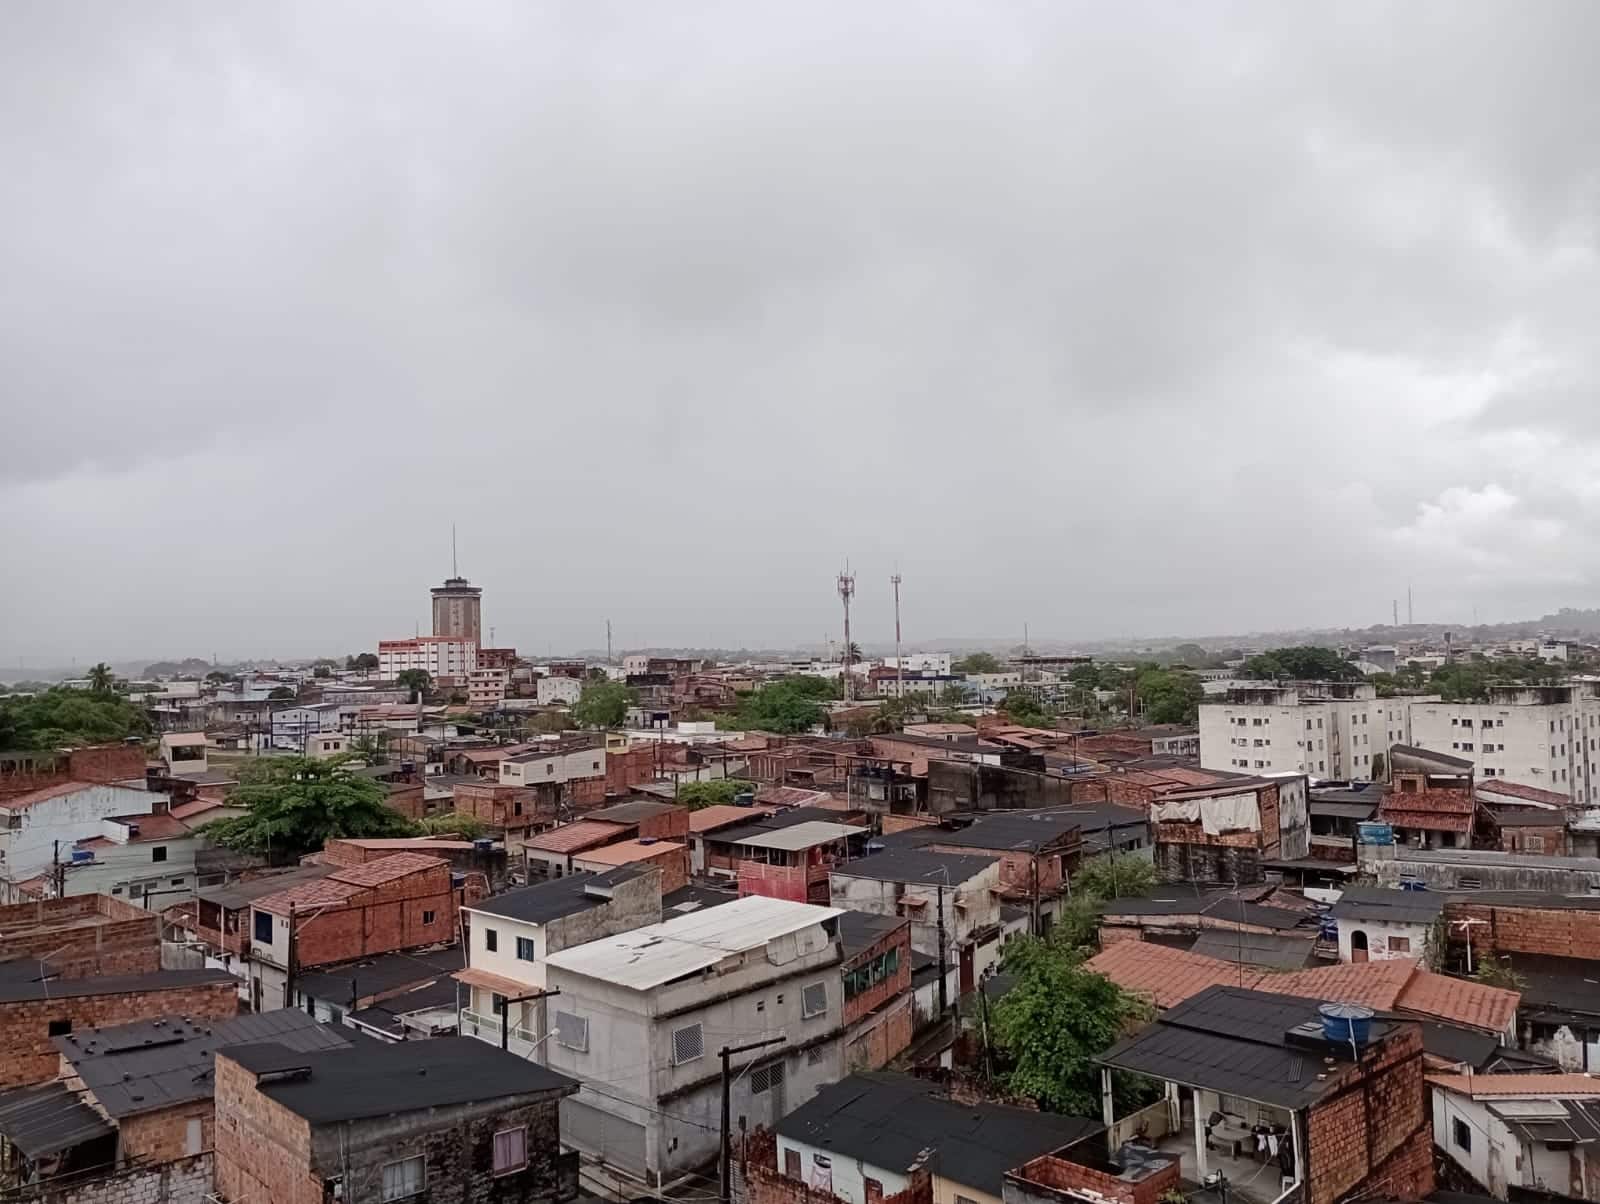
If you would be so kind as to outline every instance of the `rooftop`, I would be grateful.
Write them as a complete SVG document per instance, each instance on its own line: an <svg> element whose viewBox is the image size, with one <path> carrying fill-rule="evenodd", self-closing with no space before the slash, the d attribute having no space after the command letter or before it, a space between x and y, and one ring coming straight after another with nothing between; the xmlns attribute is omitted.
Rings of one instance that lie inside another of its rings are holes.
<svg viewBox="0 0 1600 1204"><path fill-rule="evenodd" d="M112 785L73 781L39 789L0 801L0 810L13 811L22 811L57 798L65 797L90 790L112 790L129 797L129 805L132 806L135 799L142 798L148 799L150 794L142 789Z"/></svg>
<svg viewBox="0 0 1600 1204"><path fill-rule="evenodd" d="M736 901L739 896L733 891L713 887L691 884L668 893L662 897L663 915L665 919Z"/></svg>
<svg viewBox="0 0 1600 1204"><path fill-rule="evenodd" d="M1214 985L1169 1010L1151 1026L1111 1047L1097 1060L1104 1064L1166 1080L1294 1110L1308 1107L1328 1091L1338 1088L1340 1076L1326 1074L1322 1059L1307 1048L1296 1048L1288 1038L1289 1030L1310 1023L1320 1032L1319 1001ZM1389 1024L1374 1022L1371 1039L1380 1041L1392 1031Z"/></svg>
<svg viewBox="0 0 1600 1204"><path fill-rule="evenodd" d="M627 825L594 821L585 819L557 827L533 837L524 843L525 848L544 852L569 853L593 847L615 839L626 833Z"/></svg>
<svg viewBox="0 0 1600 1204"><path fill-rule="evenodd" d="M909 928L909 921L902 917L896 917L846 910L839 916L839 934L843 951L847 958L857 955L900 928Z"/></svg>
<svg viewBox="0 0 1600 1204"><path fill-rule="evenodd" d="M236 910L249 906L257 901L293 886L327 877L336 867L323 864L310 864L283 871L270 871L258 877L238 881L219 887L201 889L196 892L199 899L217 905L225 910Z"/></svg>
<svg viewBox="0 0 1600 1204"><path fill-rule="evenodd" d="M83 1030L52 1039L55 1046L71 1062L73 1075L80 1077L99 1105L113 1120L211 1097L213 1085L211 1072L215 1051L226 1045L269 1040L301 1052L346 1048L350 1043L338 1028L320 1023L301 1010L288 1008L258 1014L195 1022L174 1018Z"/></svg>
<svg viewBox="0 0 1600 1204"><path fill-rule="evenodd" d="M701 833L771 814L775 808L769 807L745 807L728 804L716 804L690 812L689 829L691 833Z"/></svg>
<svg viewBox="0 0 1600 1204"><path fill-rule="evenodd" d="M220 1052L255 1074L281 1076L258 1084L260 1092L313 1124L327 1124L521 1096L550 1093L569 1094L577 1090L576 1081L471 1037L444 1037L391 1044L355 1035L348 1049L320 1051L313 1056L270 1042L233 1045Z"/></svg>
<svg viewBox="0 0 1600 1204"><path fill-rule="evenodd" d="M595 893L651 872L648 867L625 865L599 873L578 872L571 875L518 889L480 901L466 911L537 924L543 924L604 905L607 901L603 894Z"/></svg>
<svg viewBox="0 0 1600 1204"><path fill-rule="evenodd" d="M404 990L443 978L462 968L466 960L465 951L459 944L429 951L384 953L351 962L317 967L296 975L296 985L306 995L346 1007L354 1000Z"/></svg>
<svg viewBox="0 0 1600 1204"><path fill-rule="evenodd" d="M940 1176L999 1197L1005 1173L1028 1161L1103 1130L1099 1122L996 1104L957 1103L941 1093L937 1084L913 1076L883 1072L859 1072L823 1089L816 1097L776 1123L776 1131L782 1137L903 1175L930 1146L938 1152Z"/></svg>
<svg viewBox="0 0 1600 1204"><path fill-rule="evenodd" d="M1084 813L1062 809L1048 809L1031 811L992 812L981 815L967 827L953 831L933 828L934 835L928 843L954 847L965 847L995 851L1034 851L1086 826Z"/></svg>
<svg viewBox="0 0 1600 1204"><path fill-rule="evenodd" d="M807 821L771 832L755 833L742 837L736 843L742 846L787 851L798 851L868 832L866 827L825 821Z"/></svg>
<svg viewBox="0 0 1600 1204"><path fill-rule="evenodd" d="M1557 1074L1437 1075L1428 1075L1428 1083L1477 1099L1516 1097L1575 1097L1600 1096L1600 1078L1584 1074L1565 1073Z"/></svg>
<svg viewBox="0 0 1600 1204"><path fill-rule="evenodd" d="M1375 920L1396 924L1428 925L1438 921L1445 902L1443 895L1426 891L1410 891L1362 885L1351 885L1344 888L1331 913L1334 918Z"/></svg>
<svg viewBox="0 0 1600 1204"><path fill-rule="evenodd" d="M224 984L237 984L238 980L223 970L166 970L136 975L100 976L70 980L47 976L55 973L32 959L22 959L0 964L0 1002L15 1002L68 997L83 997L119 994L142 994Z"/></svg>
<svg viewBox="0 0 1600 1204"><path fill-rule="evenodd" d="M665 853L685 850L687 846L683 843L653 838L639 838L583 850L575 854L575 859L584 863L617 866L654 859Z"/></svg>
<svg viewBox="0 0 1600 1204"><path fill-rule="evenodd" d="M61 1081L9 1090L0 1095L0 1133L27 1158L34 1160L65 1151L94 1140L113 1137L115 1130Z"/></svg>
<svg viewBox="0 0 1600 1204"><path fill-rule="evenodd" d="M253 906L258 910L283 914L291 908L335 906L371 889L417 873L449 867L445 859L404 852L359 865L338 868L320 879L304 882L254 900Z"/></svg>
<svg viewBox="0 0 1600 1204"><path fill-rule="evenodd" d="M635 825L644 820L684 810L680 805L659 801L644 799L626 801L588 812L586 818L605 822Z"/></svg>
<svg viewBox="0 0 1600 1204"><path fill-rule="evenodd" d="M911 848L898 848L834 866L831 871L833 876L851 877L905 883L942 883L953 887L977 877L994 868L999 863L990 857L934 852Z"/></svg>
<svg viewBox="0 0 1600 1204"><path fill-rule="evenodd" d="M1246 932L1242 930L1208 929L1203 931L1189 950L1193 954L1217 959L1225 962L1278 970L1292 970L1304 968L1312 957L1316 941L1316 933L1288 934Z"/></svg>
<svg viewBox="0 0 1600 1204"><path fill-rule="evenodd" d="M726 958L840 917L842 910L760 896L751 896L561 951L548 957L546 965L643 992L716 966Z"/></svg>

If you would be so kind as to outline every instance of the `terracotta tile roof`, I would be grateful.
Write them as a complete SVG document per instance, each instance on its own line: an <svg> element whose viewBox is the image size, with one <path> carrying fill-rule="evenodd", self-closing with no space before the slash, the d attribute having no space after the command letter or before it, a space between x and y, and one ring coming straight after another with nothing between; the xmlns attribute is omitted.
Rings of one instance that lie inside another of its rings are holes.
<svg viewBox="0 0 1600 1204"><path fill-rule="evenodd" d="M766 786L758 789L756 795L756 802L782 807L815 805L828 792L789 786Z"/></svg>
<svg viewBox="0 0 1600 1204"><path fill-rule="evenodd" d="M353 884L336 881L330 877L305 883L256 899L252 905L255 909L286 915L291 906L299 910L328 906L344 902L361 892L364 888Z"/></svg>
<svg viewBox="0 0 1600 1204"><path fill-rule="evenodd" d="M1151 1000L1158 1008L1170 1008L1213 985L1241 986L1241 968L1223 961L1143 941L1123 940L1114 943L1084 964L1087 969L1105 976L1126 990ZM1247 967L1242 970L1243 986L1252 987L1260 971Z"/></svg>
<svg viewBox="0 0 1600 1204"><path fill-rule="evenodd" d="M605 842L633 829L634 825L615 824L602 821L581 820L549 830L525 842L525 847L547 852L568 853L588 848Z"/></svg>
<svg viewBox="0 0 1600 1204"><path fill-rule="evenodd" d="M1548 1074L1429 1075L1427 1079L1429 1083L1476 1098L1525 1095L1547 1097L1586 1096L1600 1096L1600 1078L1574 1073Z"/></svg>
<svg viewBox="0 0 1600 1204"><path fill-rule="evenodd" d="M1416 963L1409 958L1361 963L1345 963L1290 973L1269 975L1255 989L1268 992L1336 1002L1360 1004L1382 1010L1392 1010L1416 968Z"/></svg>
<svg viewBox="0 0 1600 1204"><path fill-rule="evenodd" d="M629 840L583 851L575 855L575 861L582 864L622 865L652 859L665 853L684 850L687 846L676 842L652 840L648 843L640 840Z"/></svg>
<svg viewBox="0 0 1600 1204"><path fill-rule="evenodd" d="M49 800L93 788L93 783L73 781L59 784L22 794L0 802L0 809L11 810L21 810Z"/></svg>
<svg viewBox="0 0 1600 1204"><path fill-rule="evenodd" d="M114 817L113 821L123 825L135 825L138 829L138 836L130 836L130 843L142 843L158 840L179 839L193 834L187 824L169 814L136 814Z"/></svg>
<svg viewBox="0 0 1600 1204"><path fill-rule="evenodd" d="M1495 1033L1505 1032L1514 1020L1521 996L1519 992L1454 978L1419 969L1412 977L1401 994L1397 1006L1408 1012L1447 1020Z"/></svg>
<svg viewBox="0 0 1600 1204"><path fill-rule="evenodd" d="M448 862L441 858L413 852L403 852L358 865L341 869L330 875L328 879L364 888L369 888L399 879L408 875L448 866Z"/></svg>
<svg viewBox="0 0 1600 1204"><path fill-rule="evenodd" d="M777 808L771 807L743 807L732 805L712 805L691 812L689 819L689 830L696 833L771 814Z"/></svg>
<svg viewBox="0 0 1600 1204"><path fill-rule="evenodd" d="M1521 799L1565 809L1571 802L1568 795L1522 784L1510 782L1497 778L1476 782L1476 793Z"/></svg>
<svg viewBox="0 0 1600 1204"><path fill-rule="evenodd" d="M1471 832L1472 814L1451 814L1443 811L1423 810L1410 810L1385 804L1380 806L1377 817L1381 822L1408 829L1462 833Z"/></svg>
<svg viewBox="0 0 1600 1204"><path fill-rule="evenodd" d="M197 798L188 802L172 807L170 813L173 817L183 820L187 820L202 816L208 812L228 806L225 802L206 798Z"/></svg>

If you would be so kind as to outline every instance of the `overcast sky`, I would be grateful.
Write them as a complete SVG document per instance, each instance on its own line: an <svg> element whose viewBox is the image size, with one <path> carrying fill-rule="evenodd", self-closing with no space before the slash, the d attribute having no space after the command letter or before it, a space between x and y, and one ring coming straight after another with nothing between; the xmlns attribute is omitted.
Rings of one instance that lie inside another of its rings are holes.
<svg viewBox="0 0 1600 1204"><path fill-rule="evenodd" d="M344 654L427 625L427 589L449 573L451 520L497 641L531 652L602 644L608 616L619 646L816 644L840 625L833 578L847 558L858 573L857 638L892 639L889 574L903 573L906 637L1093 637L1378 623L1414 581L1419 620L1510 619L1600 600L1600 90L1600 4L1573 2L1327 4L815 3L97 4L12 0L0 36L0 564L0 664L185 655Z"/></svg>

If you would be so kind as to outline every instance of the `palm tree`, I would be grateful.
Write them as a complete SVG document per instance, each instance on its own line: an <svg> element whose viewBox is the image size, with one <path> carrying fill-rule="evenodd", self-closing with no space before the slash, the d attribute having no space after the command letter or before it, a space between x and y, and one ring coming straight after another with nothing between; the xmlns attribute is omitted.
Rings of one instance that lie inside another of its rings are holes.
<svg viewBox="0 0 1600 1204"><path fill-rule="evenodd" d="M92 691L98 693L111 693L115 685L115 677L111 668L104 661L96 664L88 671L87 678Z"/></svg>

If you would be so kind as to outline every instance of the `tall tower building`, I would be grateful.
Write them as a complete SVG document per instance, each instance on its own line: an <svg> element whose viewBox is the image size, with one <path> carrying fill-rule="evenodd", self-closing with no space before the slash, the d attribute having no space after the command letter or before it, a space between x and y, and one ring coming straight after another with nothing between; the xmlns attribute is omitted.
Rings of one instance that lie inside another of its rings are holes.
<svg viewBox="0 0 1600 1204"><path fill-rule="evenodd" d="M452 576L439 587L432 588L433 636L469 641L481 647L481 588L471 585L464 577Z"/></svg>

